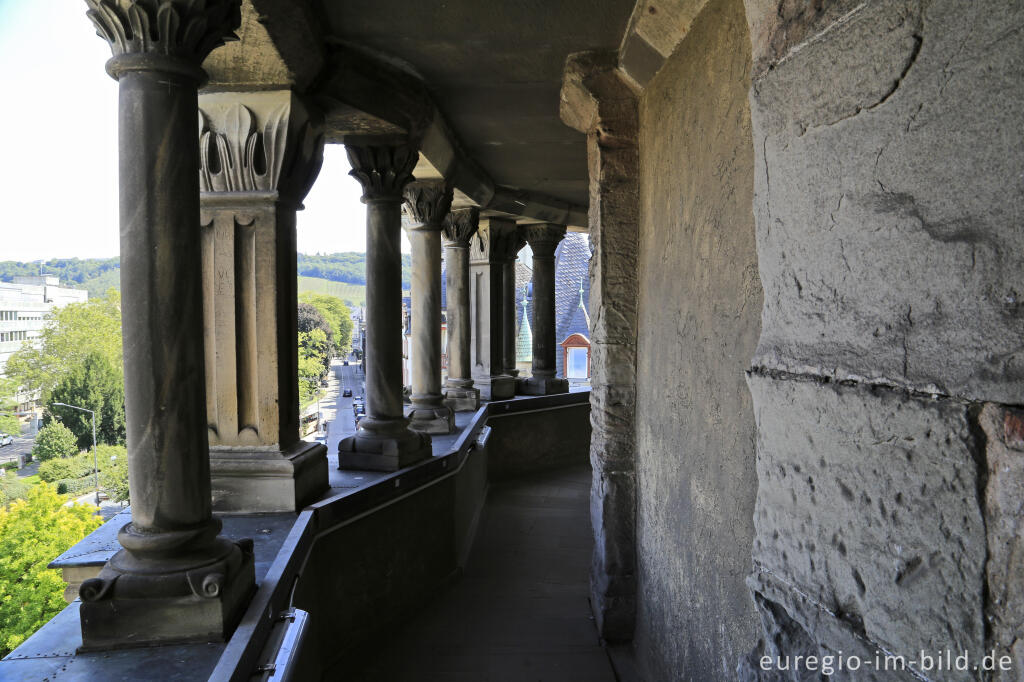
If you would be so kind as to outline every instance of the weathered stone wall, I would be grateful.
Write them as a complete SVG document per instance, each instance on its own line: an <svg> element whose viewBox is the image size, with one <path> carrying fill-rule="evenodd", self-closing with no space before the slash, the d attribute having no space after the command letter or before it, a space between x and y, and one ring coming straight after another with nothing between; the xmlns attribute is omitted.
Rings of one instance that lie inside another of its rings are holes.
<svg viewBox="0 0 1024 682"><path fill-rule="evenodd" d="M705 680L734 678L736 663L756 642L759 630L754 605L744 581L749 572L756 486L754 413L744 376L759 335L762 298L757 266L752 202L754 162L748 102L751 57L742 0L711 0L696 19L683 42L647 86L641 100L640 165L641 204L639 314L637 364L637 542L639 590L635 647L645 680Z"/></svg>
<svg viewBox="0 0 1024 682"><path fill-rule="evenodd" d="M921 650L969 652L976 663L985 651L1015 652L1017 676L1024 668L1022 581L1020 495L1024 462L1014 406L1024 403L1024 230L1024 146L1019 129L1024 116L1024 51L1020 37L1024 8L1020 3L933 1L811 3L773 0L746 0L754 67L750 100L753 123L758 261L765 295L762 331L749 381L758 423L758 487L751 585L764 627L762 647L741 668L741 678L772 677L756 668L759 654L891 652L915 661ZM980 671L943 671L927 678L978 679ZM871 671L837 672L835 679L873 679ZM878 679L902 679L889 672Z"/></svg>

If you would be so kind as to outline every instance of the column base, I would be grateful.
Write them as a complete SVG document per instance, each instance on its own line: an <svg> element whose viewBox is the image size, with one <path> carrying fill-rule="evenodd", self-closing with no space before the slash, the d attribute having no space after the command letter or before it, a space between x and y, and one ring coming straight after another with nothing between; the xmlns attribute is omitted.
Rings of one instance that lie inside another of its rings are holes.
<svg viewBox="0 0 1024 682"><path fill-rule="evenodd" d="M410 419L409 429L418 433L433 434L451 434L454 430L454 414L452 409L443 403L443 397L438 394L437 399L442 404L434 405L418 405L414 403L405 416Z"/></svg>
<svg viewBox="0 0 1024 682"><path fill-rule="evenodd" d="M432 456L432 449L429 435L410 430L405 419L374 425L369 418L364 418L360 424L359 431L354 435L343 439L339 445L339 469L382 471L389 472L398 470Z"/></svg>
<svg viewBox="0 0 1024 682"><path fill-rule="evenodd" d="M523 395L547 395L564 393L568 393L568 380L563 378L553 377L544 377L533 376L525 378L519 379L516 386L517 392Z"/></svg>
<svg viewBox="0 0 1024 682"><path fill-rule="evenodd" d="M300 441L286 451L210 446L211 481L214 511L226 513L248 513L296 511L317 500L329 487L328 477L327 448L324 444Z"/></svg>
<svg viewBox="0 0 1024 682"><path fill-rule="evenodd" d="M481 399L491 401L509 399L515 397L516 381L513 377L503 375L489 376L474 377L474 385L478 388Z"/></svg>
<svg viewBox="0 0 1024 682"><path fill-rule="evenodd" d="M445 395L444 403L454 411L475 411L479 409L480 399L480 390L472 386L466 387L451 386L444 389Z"/></svg>
<svg viewBox="0 0 1024 682"><path fill-rule="evenodd" d="M242 616L255 590L253 546L251 540L236 542L217 537L200 551L178 556L167 550L169 557L140 559L124 548L115 554L96 577L83 582L79 592L81 598L80 617L83 644L79 651L89 651L195 642L220 642L228 639ZM118 536L124 545L133 545L133 540L124 540L125 536L146 537L132 530L128 523ZM181 530L160 535L181 541ZM220 523L211 524L213 534L219 530Z"/></svg>

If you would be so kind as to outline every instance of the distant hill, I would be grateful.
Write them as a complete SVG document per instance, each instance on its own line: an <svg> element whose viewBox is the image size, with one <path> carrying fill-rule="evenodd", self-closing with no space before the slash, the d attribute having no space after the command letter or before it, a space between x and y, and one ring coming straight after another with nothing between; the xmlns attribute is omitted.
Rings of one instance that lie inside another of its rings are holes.
<svg viewBox="0 0 1024 682"><path fill-rule="evenodd" d="M110 288L120 289L118 258L98 259L73 259L53 259L41 262L0 261L0 282L11 282L15 276L33 276L42 273L58 276L62 283L87 289L92 297L103 295ZM300 276L356 286L356 288L346 289L348 298L361 305L353 296L358 296L358 301L365 301L365 293L357 293L357 289L363 289L366 283L365 254L361 253L346 252L320 255L297 254L297 272ZM409 289L411 280L411 259L409 255L402 255L403 289ZM334 293L344 300L346 296Z"/></svg>
<svg viewBox="0 0 1024 682"><path fill-rule="evenodd" d="M298 290L300 294L306 291L328 294L341 299L351 308L365 306L366 285L336 282L320 278L300 276L298 278ZM403 296L410 296L408 287L404 287Z"/></svg>

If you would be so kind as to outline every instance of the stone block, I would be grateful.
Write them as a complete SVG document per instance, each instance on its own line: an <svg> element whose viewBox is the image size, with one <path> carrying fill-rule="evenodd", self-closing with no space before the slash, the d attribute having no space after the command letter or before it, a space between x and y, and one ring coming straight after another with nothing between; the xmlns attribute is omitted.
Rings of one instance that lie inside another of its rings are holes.
<svg viewBox="0 0 1024 682"><path fill-rule="evenodd" d="M921 650L969 651L979 661L985 645L984 576L986 552L985 526L978 500L978 441L972 430L968 406L956 401L915 398L904 392L752 374L748 381L753 398L758 428L757 457L758 489L754 518L754 590L763 583L782 587L764 597L785 605L791 616L804 623L815 642L834 651L842 645L841 633L898 654L916 657Z"/></svg>
<svg viewBox="0 0 1024 682"><path fill-rule="evenodd" d="M1024 297L1024 231L1019 229L1019 179L1024 173L1024 154L1009 151L1005 131L1017 129L1024 116L1024 61L1012 47L1020 37L1005 28L1024 23L1024 7L1017 2L988 6L943 0L923 5L909 0L879 3L825 2L819 13L808 4L747 1L756 55L768 55L766 66L756 68L751 93L759 267L765 294L762 335L754 363L768 368L912 388L917 390L1011 404L1024 401Z"/></svg>
<svg viewBox="0 0 1024 682"><path fill-rule="evenodd" d="M211 482L214 511L232 513L251 513L296 511L317 500L328 488L327 450L323 444L300 441L285 453L272 449L257 450L241 448L211 447L210 456Z"/></svg>

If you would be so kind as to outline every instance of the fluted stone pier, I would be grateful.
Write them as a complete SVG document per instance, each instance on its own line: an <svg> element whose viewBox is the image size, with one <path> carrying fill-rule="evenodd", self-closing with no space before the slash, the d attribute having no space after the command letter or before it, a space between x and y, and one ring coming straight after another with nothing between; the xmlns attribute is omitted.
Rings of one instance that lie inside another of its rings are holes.
<svg viewBox="0 0 1024 682"><path fill-rule="evenodd" d="M407 144L347 144L346 148L352 169L350 173L363 187L362 201L367 205L367 246L366 339L364 351L366 386L366 416L361 420L356 434L343 440L339 446L339 468L393 471L407 466L432 455L429 435L412 431L403 412L402 385L401 255L400 250L402 192L409 182L418 157L417 149Z"/></svg>
<svg viewBox="0 0 1024 682"><path fill-rule="evenodd" d="M84 649L98 649L192 641L222 641L230 635L255 589L251 540L237 544L219 536L221 523L212 517L204 369L203 307L200 252L199 157L197 90L206 77L200 66L210 51L232 37L240 21L239 0L208 0L205 4L164 3L157 12L156 3L87 1L90 17L113 51L106 71L119 82L120 251L125 383L125 408L129 477L132 494L132 519L117 535L122 547L93 579L82 582L80 614Z"/></svg>
<svg viewBox="0 0 1024 682"><path fill-rule="evenodd" d="M316 177L322 161L323 139L320 118L289 90L250 92L219 92L200 95L200 172L207 399L213 504L215 511L246 512L294 511L315 500L329 487L326 446L300 440L297 376L296 212Z"/></svg>
<svg viewBox="0 0 1024 682"><path fill-rule="evenodd" d="M522 233L533 251L533 357L530 377L519 380L516 390L527 395L544 395L568 392L568 383L566 379L556 377L555 265L554 252L559 242L564 238L566 231L564 226L543 223L521 227Z"/></svg>
<svg viewBox="0 0 1024 682"><path fill-rule="evenodd" d="M453 189L444 181L418 181L408 184L404 191L406 209L411 220L407 229L412 249L412 383L411 408L408 413L411 429L420 433L447 434L454 430L454 412L444 401L441 384L441 229L450 209L453 196Z"/></svg>
<svg viewBox="0 0 1024 682"><path fill-rule="evenodd" d="M479 218L479 209L473 207L450 212L444 222L442 235L446 252L447 323L449 344L448 375L444 389L445 403L455 411L474 411L479 408L480 392L473 385L470 347L471 343L470 288L469 256L470 242L476 234Z"/></svg>

